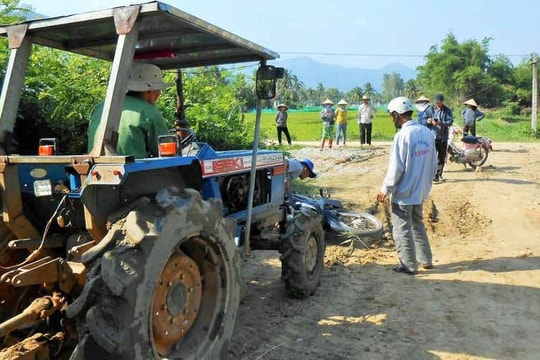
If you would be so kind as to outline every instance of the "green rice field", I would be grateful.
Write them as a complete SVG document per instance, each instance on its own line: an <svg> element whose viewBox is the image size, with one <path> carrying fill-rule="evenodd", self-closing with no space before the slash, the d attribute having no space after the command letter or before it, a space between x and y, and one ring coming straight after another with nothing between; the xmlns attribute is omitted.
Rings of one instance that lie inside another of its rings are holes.
<svg viewBox="0 0 540 360"><path fill-rule="evenodd" d="M477 135L490 137L494 141L526 142L539 141L538 136L535 140L531 135L531 122L528 116L505 116L496 111L492 112L486 112L486 118L477 124ZM300 111L288 110L288 126L294 146L294 141L321 141L322 123L319 117L319 111ZM384 109L379 109L373 121L372 141L391 141L396 131L389 115ZM270 141L278 141L274 121L276 112L266 110L262 112L261 127L261 138ZM359 144L359 128L357 122L357 109L349 109L347 117L348 121L347 136L349 145ZM254 124L256 112L245 113L247 123ZM455 124L462 128L462 121L458 112L454 111ZM415 112L412 117L417 117Z"/></svg>

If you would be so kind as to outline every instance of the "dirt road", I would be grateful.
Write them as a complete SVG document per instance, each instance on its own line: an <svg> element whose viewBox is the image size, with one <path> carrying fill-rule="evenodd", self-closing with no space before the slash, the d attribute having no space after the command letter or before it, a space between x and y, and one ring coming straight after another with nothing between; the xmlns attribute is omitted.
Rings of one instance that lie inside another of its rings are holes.
<svg viewBox="0 0 540 360"><path fill-rule="evenodd" d="M493 152L480 173L457 164L449 163L445 172L446 182L434 185L425 215L432 214L435 218L427 223L433 250L436 270L422 270L415 276L394 273L390 269L398 263L392 238L375 241L368 250L359 243L351 255L347 255L347 246L328 239L322 284L314 296L302 301L286 298L280 276L279 254L271 251L255 251L246 264L244 273L248 288L246 297L241 305L235 333L230 348L231 359L291 360L310 359L540 359L540 186L540 144L495 143ZM318 186L328 187L333 197L340 199L352 210L372 211L388 226L386 210L374 200L385 173L390 143L374 144L372 149L337 148L320 152L315 145L292 152L295 157L311 157L321 176L313 181Z"/></svg>

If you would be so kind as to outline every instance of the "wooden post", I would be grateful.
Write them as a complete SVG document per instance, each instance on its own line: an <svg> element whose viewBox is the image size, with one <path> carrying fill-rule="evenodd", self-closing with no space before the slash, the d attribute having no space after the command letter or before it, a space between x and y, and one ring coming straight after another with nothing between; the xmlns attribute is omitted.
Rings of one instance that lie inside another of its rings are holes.
<svg viewBox="0 0 540 360"><path fill-rule="evenodd" d="M533 74L532 87L532 105L531 124L531 128L533 137L536 137L537 131L537 108L538 90L537 67L537 54L533 52L532 57L532 62L531 60Z"/></svg>

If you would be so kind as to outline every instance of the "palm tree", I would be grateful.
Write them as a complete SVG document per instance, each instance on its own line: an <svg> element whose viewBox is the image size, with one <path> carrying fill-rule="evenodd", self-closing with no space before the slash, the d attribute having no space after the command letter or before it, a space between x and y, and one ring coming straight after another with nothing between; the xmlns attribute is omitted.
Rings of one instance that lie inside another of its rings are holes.
<svg viewBox="0 0 540 360"><path fill-rule="evenodd" d="M362 88L357 86L358 87L354 87L348 94L348 97L352 105L353 104L360 104L361 99L363 95L363 91Z"/></svg>
<svg viewBox="0 0 540 360"><path fill-rule="evenodd" d="M405 84L405 89L404 87L405 94L408 98L414 101L420 94L420 92L421 92L417 83L414 79L409 79Z"/></svg>
<svg viewBox="0 0 540 360"><path fill-rule="evenodd" d="M370 97L371 98L373 98L376 92L375 91L373 88L371 83L369 82L367 82L364 86L364 95L366 95Z"/></svg>
<svg viewBox="0 0 540 360"><path fill-rule="evenodd" d="M317 99L316 91L315 90L311 88L306 88L302 93L304 98L302 100L303 104L308 107L315 106L317 103L316 99Z"/></svg>
<svg viewBox="0 0 540 360"><path fill-rule="evenodd" d="M321 102L325 100L323 98L325 94L325 89L322 83L318 83L315 91L318 99L318 104L323 103Z"/></svg>
<svg viewBox="0 0 540 360"><path fill-rule="evenodd" d="M278 82L277 91L279 95L279 101L286 103L290 107L297 107L300 100L300 94L303 87L303 83L299 80L297 76L293 74L290 70L285 69L283 78Z"/></svg>

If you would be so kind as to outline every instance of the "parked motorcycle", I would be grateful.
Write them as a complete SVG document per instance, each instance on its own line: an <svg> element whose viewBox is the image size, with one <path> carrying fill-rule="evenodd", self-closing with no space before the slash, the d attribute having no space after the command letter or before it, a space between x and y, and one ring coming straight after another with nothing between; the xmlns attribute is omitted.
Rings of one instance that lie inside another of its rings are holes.
<svg viewBox="0 0 540 360"><path fill-rule="evenodd" d="M464 166L468 165L474 169L483 165L487 161L489 152L492 152L492 140L486 137L469 135L463 136L461 140L461 146L458 147L454 142L454 138L463 131L457 127L453 126L450 130L450 133L448 145L448 159L452 162L464 164Z"/></svg>
<svg viewBox="0 0 540 360"><path fill-rule="evenodd" d="M349 211L345 209L341 201L330 198L329 193L324 189L320 189L320 197L310 197L293 192L292 206L298 210L302 208L306 208L316 211L322 215L323 221L323 228L327 231L333 231L340 234L353 234L358 236L373 237L381 235L383 226L381 221L375 216L368 213Z"/></svg>

